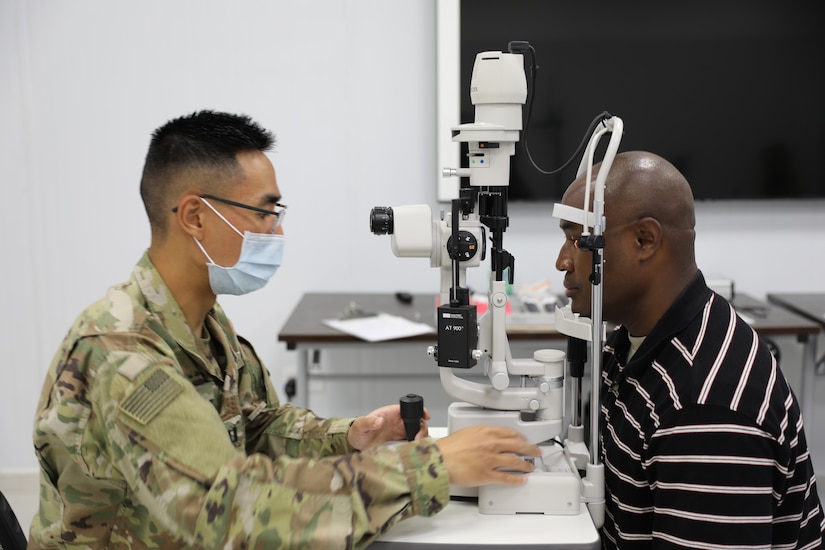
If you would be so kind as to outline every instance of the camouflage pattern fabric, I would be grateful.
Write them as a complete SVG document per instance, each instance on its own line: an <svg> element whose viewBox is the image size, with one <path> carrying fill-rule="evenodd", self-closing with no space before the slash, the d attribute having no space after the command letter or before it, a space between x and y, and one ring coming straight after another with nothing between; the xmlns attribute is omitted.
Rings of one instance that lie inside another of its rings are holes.
<svg viewBox="0 0 825 550"><path fill-rule="evenodd" d="M211 342L199 342L188 327L180 309L145 253L127 283L110 288L106 296L80 315L55 356L44 385L35 419L34 446L41 467L40 506L30 531L30 548L362 548L397 521L413 515L434 515L448 503L449 481L439 452L431 439L383 446L358 453L349 447L346 434L353 419L322 419L305 409L280 404L267 373L249 343L238 337L218 304L205 321Z"/></svg>

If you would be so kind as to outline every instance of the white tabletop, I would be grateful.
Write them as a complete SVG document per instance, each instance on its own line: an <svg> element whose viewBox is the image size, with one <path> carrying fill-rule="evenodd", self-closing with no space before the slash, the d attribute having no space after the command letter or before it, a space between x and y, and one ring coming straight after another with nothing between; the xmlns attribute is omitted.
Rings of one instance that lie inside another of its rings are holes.
<svg viewBox="0 0 825 550"><path fill-rule="evenodd" d="M435 549L440 548L455 550L483 547L517 548L521 550L532 549L597 549L601 547L598 533L583 503L579 515L540 515L530 514L508 515L483 515L479 513L477 503L464 501L452 501L440 513L428 518L416 517L400 522L369 547L373 550L419 548Z"/></svg>

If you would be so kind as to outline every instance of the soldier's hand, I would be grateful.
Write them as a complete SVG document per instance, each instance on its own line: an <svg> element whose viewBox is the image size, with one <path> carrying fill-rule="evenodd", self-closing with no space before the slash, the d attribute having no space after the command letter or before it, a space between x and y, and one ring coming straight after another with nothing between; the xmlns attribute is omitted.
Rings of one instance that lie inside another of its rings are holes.
<svg viewBox="0 0 825 550"><path fill-rule="evenodd" d="M533 464L516 455L541 456L539 448L528 441L515 430L502 427L476 426L463 429L438 440L437 444L442 454L444 463L449 475L451 483L462 486L477 486L495 483L516 485L527 482L525 476L519 472L530 473L534 468Z"/></svg>
<svg viewBox="0 0 825 550"><path fill-rule="evenodd" d="M367 415L355 419L348 432L348 440L351 446L360 451L392 441L406 440L406 432L400 412L400 406L396 404L382 407L373 411ZM425 407L421 429L416 436L416 440L428 435L428 429L425 421L430 419L430 414Z"/></svg>

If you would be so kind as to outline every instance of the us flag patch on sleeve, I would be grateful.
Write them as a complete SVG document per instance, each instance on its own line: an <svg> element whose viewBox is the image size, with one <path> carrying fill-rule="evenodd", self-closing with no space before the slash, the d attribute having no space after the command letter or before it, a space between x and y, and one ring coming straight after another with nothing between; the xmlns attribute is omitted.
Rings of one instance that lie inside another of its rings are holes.
<svg viewBox="0 0 825 550"><path fill-rule="evenodd" d="M146 425L169 403L183 390L181 384L158 367L146 380L139 384L133 392L124 400L120 406L121 411L141 424Z"/></svg>

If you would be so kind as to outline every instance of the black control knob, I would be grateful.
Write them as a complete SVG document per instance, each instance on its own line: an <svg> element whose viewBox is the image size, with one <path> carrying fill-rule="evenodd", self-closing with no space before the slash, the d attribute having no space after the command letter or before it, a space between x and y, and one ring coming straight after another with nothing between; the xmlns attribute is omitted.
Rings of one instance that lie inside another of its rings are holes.
<svg viewBox="0 0 825 550"><path fill-rule="evenodd" d="M424 411L423 398L416 394L408 394L400 399L400 413L405 426L407 441L413 441L416 435L421 430L421 420L424 416Z"/></svg>
<svg viewBox="0 0 825 550"><path fill-rule="evenodd" d="M471 259L477 254L479 247L478 241L473 233L463 230L459 231L456 248L454 248L453 242L454 236L449 237L447 245L451 259L456 259L460 261L467 261Z"/></svg>

